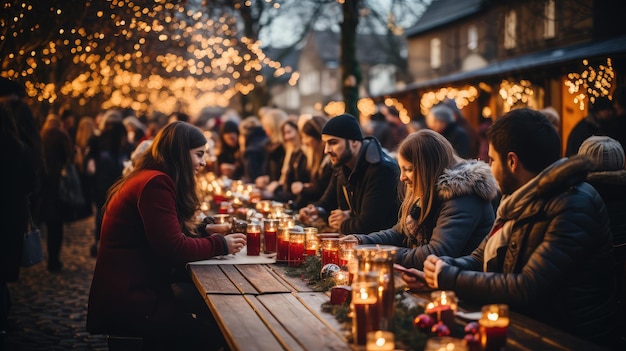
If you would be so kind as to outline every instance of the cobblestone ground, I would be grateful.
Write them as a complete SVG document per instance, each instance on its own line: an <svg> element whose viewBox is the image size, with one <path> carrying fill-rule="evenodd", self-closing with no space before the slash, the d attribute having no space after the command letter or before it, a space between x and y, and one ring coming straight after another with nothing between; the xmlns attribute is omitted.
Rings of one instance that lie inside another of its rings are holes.
<svg viewBox="0 0 626 351"><path fill-rule="evenodd" d="M21 269L19 282L9 284L13 304L9 319L11 328L8 332L6 343L6 351L57 350L108 350L105 335L90 335L85 329L88 295L95 262L95 258L90 257L89 250L93 242L94 218L90 218L65 225L61 260L64 266L60 273L51 274L47 271L45 261L35 266ZM45 241L45 228L42 228L44 254L47 255Z"/></svg>

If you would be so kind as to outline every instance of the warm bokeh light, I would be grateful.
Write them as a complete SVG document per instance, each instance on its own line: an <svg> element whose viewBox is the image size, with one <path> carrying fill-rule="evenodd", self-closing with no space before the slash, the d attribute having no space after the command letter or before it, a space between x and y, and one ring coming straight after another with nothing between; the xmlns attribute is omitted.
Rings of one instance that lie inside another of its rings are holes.
<svg viewBox="0 0 626 351"><path fill-rule="evenodd" d="M289 75L292 70L266 57L261 48L261 42L241 35L237 23L237 12L228 8L210 11L210 7L202 1L127 0L86 1L80 7L74 2L23 1L3 3L0 13L0 26L3 30L0 34L0 75L24 82L29 97L41 102L85 105L93 98L104 102L101 108L118 107L134 107L144 113L154 111L169 113L183 108L191 114L196 114L207 106L227 106L231 98L238 94L248 94L259 84L263 83L262 67L274 69L274 76Z"/></svg>
<svg viewBox="0 0 626 351"><path fill-rule="evenodd" d="M575 72L569 73L564 84L568 88L568 92L574 96L574 102L578 105L580 110L584 110L587 97L592 104L597 97L605 96L609 96L612 87L612 83L615 77L611 59L608 57L606 65L601 64L594 68L585 58L582 62L585 67L581 73Z"/></svg>

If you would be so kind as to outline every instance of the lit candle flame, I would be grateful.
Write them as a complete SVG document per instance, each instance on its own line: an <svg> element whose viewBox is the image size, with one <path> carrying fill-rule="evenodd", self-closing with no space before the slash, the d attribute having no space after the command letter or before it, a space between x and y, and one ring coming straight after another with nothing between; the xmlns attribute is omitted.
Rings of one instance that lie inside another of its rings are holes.
<svg viewBox="0 0 626 351"><path fill-rule="evenodd" d="M499 316L499 314L495 312L489 312L487 315L488 320L494 321L498 320Z"/></svg>

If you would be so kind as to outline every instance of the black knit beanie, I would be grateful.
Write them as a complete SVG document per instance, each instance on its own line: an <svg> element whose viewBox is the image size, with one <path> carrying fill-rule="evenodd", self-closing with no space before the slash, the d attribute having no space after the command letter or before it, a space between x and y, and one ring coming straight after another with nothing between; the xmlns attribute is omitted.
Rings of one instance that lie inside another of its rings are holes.
<svg viewBox="0 0 626 351"><path fill-rule="evenodd" d="M363 134L358 121L355 117L349 114L343 114L338 116L331 118L329 120L324 126L322 130L322 134L330 135L345 139L363 141Z"/></svg>

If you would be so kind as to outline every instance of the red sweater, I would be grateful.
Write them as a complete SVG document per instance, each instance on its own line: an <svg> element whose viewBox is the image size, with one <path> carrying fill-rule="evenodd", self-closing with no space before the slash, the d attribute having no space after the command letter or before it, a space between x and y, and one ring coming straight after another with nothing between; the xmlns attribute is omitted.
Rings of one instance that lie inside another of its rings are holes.
<svg viewBox="0 0 626 351"><path fill-rule="evenodd" d="M215 235L204 238L193 238L184 236L177 218L175 200L175 185L172 179L163 172L152 170L144 170L126 182L110 201L103 217L100 246L90 292L87 319L87 330L92 333L125 333L144 334L146 330L154 330L154 325L167 320L177 312L170 290L173 268L182 266L187 262L206 259L227 253L223 237Z"/></svg>

